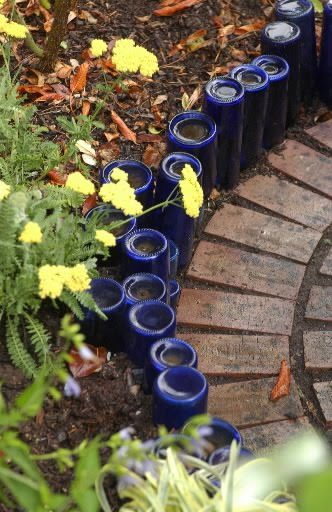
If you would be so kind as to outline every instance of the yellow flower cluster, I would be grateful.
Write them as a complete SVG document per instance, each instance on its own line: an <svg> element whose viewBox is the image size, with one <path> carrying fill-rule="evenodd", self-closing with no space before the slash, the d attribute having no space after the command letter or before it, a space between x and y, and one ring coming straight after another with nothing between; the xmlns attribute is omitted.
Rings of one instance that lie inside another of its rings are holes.
<svg viewBox="0 0 332 512"><path fill-rule="evenodd" d="M108 47L106 42L100 39L95 39L91 41L91 43L90 50L93 57L99 57L103 55L107 51Z"/></svg>
<svg viewBox="0 0 332 512"><path fill-rule="evenodd" d="M116 240L115 236L111 233L105 230L99 229L101 230L96 230L95 238L102 243L107 247L112 247L116 246Z"/></svg>
<svg viewBox="0 0 332 512"><path fill-rule="evenodd" d="M141 214L143 210L142 204L136 199L135 194L135 190L131 187L127 181L121 179L115 183L113 182L104 184L100 189L99 195L104 202L108 202L112 203L114 207L121 210L126 215L131 216L135 216Z"/></svg>
<svg viewBox="0 0 332 512"><path fill-rule="evenodd" d="M1 201L6 198L7 198L10 193L10 186L5 183L4 181L0 180L0 201Z"/></svg>
<svg viewBox="0 0 332 512"><path fill-rule="evenodd" d="M90 195L94 193L95 192L95 188L93 183L82 175L80 172L77 171L70 174L69 175L66 181L66 182L65 186L75 191L84 195Z"/></svg>
<svg viewBox="0 0 332 512"><path fill-rule="evenodd" d="M11 21L9 21L7 17L1 14L0 15L0 33L3 33L10 37L21 39L25 38L28 32L28 28L21 24ZM1 4L0 7L2 6Z"/></svg>
<svg viewBox="0 0 332 512"><path fill-rule="evenodd" d="M118 71L123 72L131 72L135 73L139 71L143 76L150 77L159 70L157 57L151 52L140 46L136 46L134 41L131 39L119 39L116 43L113 49L112 61Z"/></svg>
<svg viewBox="0 0 332 512"><path fill-rule="evenodd" d="M183 206L187 215L193 218L197 218L199 215L200 209L203 203L203 192L196 175L194 171L190 165L186 164L182 171L182 178L179 183L179 187L182 195Z"/></svg>
<svg viewBox="0 0 332 512"><path fill-rule="evenodd" d="M38 223L30 221L24 226L24 227L19 237L19 241L26 243L41 243L42 239L42 232L40 227Z"/></svg>
<svg viewBox="0 0 332 512"><path fill-rule="evenodd" d="M116 182L119 181L128 181L128 174L124 171L117 167L113 169L111 175L112 181Z"/></svg>
<svg viewBox="0 0 332 512"><path fill-rule="evenodd" d="M84 264L78 264L73 267L66 267L62 265L44 265L39 268L38 276L39 278L39 296L44 299L44 298L49 297L53 299L58 298L61 294L65 286L70 290L74 292L80 292L88 289L91 281L86 268Z"/></svg>

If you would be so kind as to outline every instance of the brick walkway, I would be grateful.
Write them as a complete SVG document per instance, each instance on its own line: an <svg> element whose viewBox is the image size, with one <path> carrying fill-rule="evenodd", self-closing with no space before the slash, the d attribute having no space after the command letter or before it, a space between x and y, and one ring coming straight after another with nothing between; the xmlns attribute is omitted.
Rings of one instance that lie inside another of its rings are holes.
<svg viewBox="0 0 332 512"><path fill-rule="evenodd" d="M178 321L182 337L194 345L198 353L200 369L210 378L209 412L232 422L241 429L247 446L255 451L285 440L289 436L313 424L327 430L332 428L332 249L327 248L332 242L328 237L332 221L332 157L326 156L295 140L287 140L283 152L270 154L268 158L274 170L274 175L256 175L236 188L233 204L228 203L216 212L206 227L187 272L188 287L183 289L178 310ZM283 359L289 362L293 374L290 395L275 402L268 400ZM309 136L328 150L332 148L332 120L306 131L307 141Z"/></svg>

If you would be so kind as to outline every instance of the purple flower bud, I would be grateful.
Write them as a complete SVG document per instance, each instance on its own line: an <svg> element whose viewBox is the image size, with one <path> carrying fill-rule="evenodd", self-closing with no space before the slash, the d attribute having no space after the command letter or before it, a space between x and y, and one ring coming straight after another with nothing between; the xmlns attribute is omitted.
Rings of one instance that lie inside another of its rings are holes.
<svg viewBox="0 0 332 512"><path fill-rule="evenodd" d="M131 438L135 433L135 429L132 427L128 427L119 431L120 438L124 441L132 440L131 439Z"/></svg>
<svg viewBox="0 0 332 512"><path fill-rule="evenodd" d="M212 435L213 433L213 429L209 426L201 426L198 431L200 436L203 437L208 437Z"/></svg>
<svg viewBox="0 0 332 512"><path fill-rule="evenodd" d="M66 397L73 397L77 398L79 397L81 392L81 388L79 384L75 379L70 376L69 376L64 386L64 393Z"/></svg>
<svg viewBox="0 0 332 512"><path fill-rule="evenodd" d="M118 479L117 489L118 493L119 493L129 487L131 487L139 484L141 482L140 481L136 476L136 478L132 475L124 475Z"/></svg>
<svg viewBox="0 0 332 512"><path fill-rule="evenodd" d="M156 441L151 439L142 443L141 446L142 450L146 452L150 452L154 451L154 449L156 445Z"/></svg>
<svg viewBox="0 0 332 512"><path fill-rule="evenodd" d="M92 361L96 359L96 357L94 353L90 350L90 348L85 345L82 345L79 349L79 353L82 359L88 361Z"/></svg>

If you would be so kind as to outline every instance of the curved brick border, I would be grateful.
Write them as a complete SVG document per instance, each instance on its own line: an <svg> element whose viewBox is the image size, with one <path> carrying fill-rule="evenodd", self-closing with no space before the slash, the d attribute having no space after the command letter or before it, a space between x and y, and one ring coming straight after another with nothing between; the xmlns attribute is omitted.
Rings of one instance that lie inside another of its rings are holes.
<svg viewBox="0 0 332 512"><path fill-rule="evenodd" d="M178 310L178 322L182 336L193 344L198 351L200 369L211 377L209 408L211 413L221 416L241 427L251 449L263 448L270 444L274 444L310 424L308 420L323 419L328 429L332 424L332 382L327 380L332 369L332 295L332 287L313 286L309 293L303 292L307 273L315 260L316 249L332 221L332 158L327 157L293 140L287 140L283 152L269 155L269 160L277 172L271 176L256 175L240 185L235 192L234 204L225 204L209 221L186 274L188 286L183 289ZM271 403L269 396L282 359L289 360L295 377L305 370L304 387L300 393L296 381L292 381L290 396ZM304 319L309 322L299 363L299 343L302 347L302 333L297 332L299 321ZM326 276L332 276L332 250L319 270ZM328 130L332 140L332 123L320 129L326 144ZM309 134L319 139L319 129L314 129ZM315 375L315 380L326 380L312 385L311 375ZM302 300L308 302L304 312ZM326 323L316 325L316 320Z"/></svg>

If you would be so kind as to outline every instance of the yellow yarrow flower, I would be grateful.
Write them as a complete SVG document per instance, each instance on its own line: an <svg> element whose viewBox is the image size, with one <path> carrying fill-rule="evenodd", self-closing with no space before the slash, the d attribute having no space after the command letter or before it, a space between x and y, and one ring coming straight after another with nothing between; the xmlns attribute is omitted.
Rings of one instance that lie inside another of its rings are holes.
<svg viewBox="0 0 332 512"><path fill-rule="evenodd" d="M190 165L186 164L182 172L182 178L179 183L179 187L181 192L182 197L182 201L184 209L187 215L193 218L197 218L199 215L200 209L203 203L204 198L202 189L197 179L197 177Z"/></svg>
<svg viewBox="0 0 332 512"><path fill-rule="evenodd" d="M92 55L95 57L99 57L103 55L107 51L108 47L106 42L100 39L95 39L91 41L91 43L90 50Z"/></svg>
<svg viewBox="0 0 332 512"><path fill-rule="evenodd" d="M93 183L82 175L80 172L77 171L70 174L69 175L66 181L66 182L65 186L75 191L84 195L90 195L94 193L95 192L95 188Z"/></svg>
<svg viewBox="0 0 332 512"><path fill-rule="evenodd" d="M41 243L42 239L42 232L40 227L38 223L30 221L24 226L24 227L19 237L19 241L26 243Z"/></svg>
<svg viewBox="0 0 332 512"><path fill-rule="evenodd" d="M61 294L63 290L66 274L67 270L65 266L59 265L44 265L39 268L38 274L39 280L39 296L43 299L49 297L53 299L58 298Z"/></svg>
<svg viewBox="0 0 332 512"><path fill-rule="evenodd" d="M28 32L28 28L21 24L11 21L9 21L7 17L1 14L0 15L0 33L4 33L10 37L21 39L25 38Z"/></svg>
<svg viewBox="0 0 332 512"><path fill-rule="evenodd" d="M96 230L95 238L102 243L107 247L112 247L116 246L116 240L115 236L111 233L105 230Z"/></svg>
<svg viewBox="0 0 332 512"><path fill-rule="evenodd" d="M157 57L151 52L140 46L136 46L134 41L131 39L119 39L116 43L113 49L112 61L118 71L123 72L136 72L140 71L141 74L145 76L150 77L159 70Z"/></svg>
<svg viewBox="0 0 332 512"><path fill-rule="evenodd" d="M115 183L113 182L104 184L101 188L99 194L103 201L112 203L114 207L121 210L126 215L130 216L134 216L138 215L143 212L143 207L141 203L136 199L135 194L135 190L130 186L128 182L122 180Z"/></svg>
<svg viewBox="0 0 332 512"><path fill-rule="evenodd" d="M10 193L11 187L4 182L5 181L0 180L0 201L1 201L6 198L7 198Z"/></svg>
<svg viewBox="0 0 332 512"><path fill-rule="evenodd" d="M112 170L111 177L112 181L116 181L114 182L121 181L128 181L128 174L124 171L119 168L115 168Z"/></svg>
<svg viewBox="0 0 332 512"><path fill-rule="evenodd" d="M64 284L73 292L80 292L84 291L88 289L90 285L91 279L89 276L87 269L84 264L80 263L71 268L67 268L66 271Z"/></svg>

